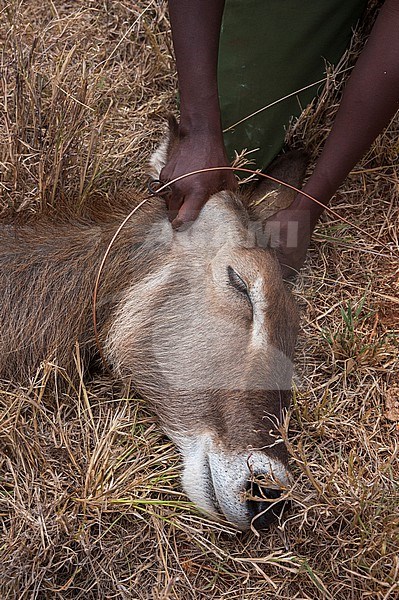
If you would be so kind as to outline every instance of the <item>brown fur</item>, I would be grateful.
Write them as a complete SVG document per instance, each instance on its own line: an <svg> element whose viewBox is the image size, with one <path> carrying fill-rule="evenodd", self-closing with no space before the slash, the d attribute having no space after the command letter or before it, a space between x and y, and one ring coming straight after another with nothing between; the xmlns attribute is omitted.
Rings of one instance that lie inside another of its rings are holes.
<svg viewBox="0 0 399 600"><path fill-rule="evenodd" d="M283 282L279 265L272 251L259 246L252 224L259 222L260 206L247 209L237 195L221 191L210 199L193 225L184 232L173 231L168 220L163 200L154 198L142 207L121 231L110 252L101 277L98 293L97 316L101 345L115 373L132 381L138 391L151 402L165 430L180 447L187 462L194 461L185 471L189 492L201 506L209 506L201 496L197 501L190 475L199 465L193 446L214 448L209 455L216 462L213 467L219 486L235 480L238 465L250 448L259 450L256 460L262 471L268 470L268 456L282 465L286 463L286 451L278 436L278 427L289 401L293 355L298 323L298 313L293 298ZM101 260L117 227L138 200L134 193L123 198L115 198L111 206L100 205L84 218L64 215L58 222L46 217L32 224L0 226L0 377L23 381L34 375L41 361L50 360L73 375L74 349L77 341L86 370L99 359L94 337L92 314L92 295ZM230 474L223 484L224 468L217 466L223 460L228 460ZM242 515L236 519L244 528L247 522ZM206 488L206 469L204 465L202 483ZM225 514L234 520L234 513L224 508ZM232 461L224 456L239 457Z"/></svg>
<svg viewBox="0 0 399 600"><path fill-rule="evenodd" d="M73 353L76 340L80 343L85 366L98 354L94 339L92 315L92 297L95 280L104 253L119 224L128 212L125 198L115 199L113 210L105 214L105 218L100 219L95 215L85 219L71 216L61 218L61 223L56 223L48 217L38 222L22 226L0 225L1 321L0 356L0 377L23 381L34 374L41 361L50 359L73 375ZM151 261L140 253L140 248L148 228L158 215L166 216L159 200L152 199L122 231L109 255L100 283L98 306L99 327L103 341L109 327L110 319L122 292L127 288L133 277L142 278L152 267ZM130 210L138 199L131 198ZM133 252L135 260L131 260Z"/></svg>

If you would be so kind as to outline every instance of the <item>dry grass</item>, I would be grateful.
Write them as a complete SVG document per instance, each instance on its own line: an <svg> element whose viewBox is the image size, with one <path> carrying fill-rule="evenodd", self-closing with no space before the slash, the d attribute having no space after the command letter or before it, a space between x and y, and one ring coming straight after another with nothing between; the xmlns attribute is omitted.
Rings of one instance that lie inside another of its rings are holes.
<svg viewBox="0 0 399 600"><path fill-rule="evenodd" d="M0 594L3 599L83 598L90 599L298 599L393 600L399 597L399 415L398 334L399 330L398 209L399 182L397 169L399 122L396 118L348 179L337 197L335 208L377 239L373 241L329 216L319 228L296 294L303 307L303 327L298 351L296 388L289 426L289 443L295 480L292 510L285 522L264 535L238 534L199 515L180 492L178 455L160 431L144 404L107 380L71 391L70 396L46 392L47 383L55 377L56 368L46 363L28 390L4 383L1 390L0 435ZM127 185L143 186L146 160L161 131L166 113L174 106L175 83L165 6L157 2L89 1L57 2L32 0L28 3L2 2L0 21L2 45L2 124L0 131L2 209L4 218L56 210L59 199L85 205L100 194L110 194ZM311 107L292 129L291 142L305 141L315 157L331 124L341 86L338 76L332 76L318 106Z"/></svg>

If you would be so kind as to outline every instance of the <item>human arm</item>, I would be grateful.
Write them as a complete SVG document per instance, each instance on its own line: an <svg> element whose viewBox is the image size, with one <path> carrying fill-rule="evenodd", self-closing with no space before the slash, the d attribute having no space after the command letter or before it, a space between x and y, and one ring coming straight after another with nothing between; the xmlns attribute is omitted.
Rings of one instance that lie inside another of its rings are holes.
<svg viewBox="0 0 399 600"><path fill-rule="evenodd" d="M217 63L221 22L225 0L169 0L169 9L179 82L180 100L179 142L173 148L167 163L160 175L162 181L169 181L185 173L204 168L228 165L221 124L217 80ZM215 171L191 176L176 182L172 187L172 193L167 199L170 217L174 226L195 219L199 211L210 195L222 189L236 189L236 180L231 171Z"/></svg>
<svg viewBox="0 0 399 600"><path fill-rule="evenodd" d="M355 66L346 86L333 126L313 172L303 191L319 200L326 205L349 173L365 153L379 133L387 126L399 107L399 2L395 0L386 0L379 13L369 38ZM290 208L279 212L271 220L280 222L281 241L279 250L280 258L285 274L298 270L302 266L314 227L324 209L301 194L298 194ZM296 247L288 247L286 236L289 221L298 221L298 242Z"/></svg>

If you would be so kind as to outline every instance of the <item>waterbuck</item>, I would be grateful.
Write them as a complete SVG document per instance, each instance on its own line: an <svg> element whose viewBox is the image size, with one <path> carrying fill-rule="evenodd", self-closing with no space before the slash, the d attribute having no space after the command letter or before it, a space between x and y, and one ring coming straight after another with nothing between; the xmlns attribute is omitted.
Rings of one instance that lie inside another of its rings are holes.
<svg viewBox="0 0 399 600"><path fill-rule="evenodd" d="M162 199L154 197L139 210L120 232L107 258L100 281L97 314L100 341L106 360L118 377L129 378L138 392L151 402L163 428L178 447L184 460L183 487L193 503L217 518L220 514L240 529L246 530L256 515L259 527L267 524L279 503L272 503L288 483L287 452L278 430L289 401L298 314L294 300L282 277L274 252L264 247L263 226L268 213L266 201L250 208L248 201L231 192L221 192L212 196L195 222L186 231L173 231ZM42 360L49 359L71 372L76 340L87 369L99 358L92 320L92 294L101 259L118 225L139 200L128 195L97 206L84 217L64 214L37 218L31 224L0 224L0 377L22 381L32 375ZM304 162L296 156L278 167L274 175L298 186ZM261 192L279 205L290 202L291 191L266 183ZM152 159L153 175L158 175L166 159L168 144L164 144Z"/></svg>

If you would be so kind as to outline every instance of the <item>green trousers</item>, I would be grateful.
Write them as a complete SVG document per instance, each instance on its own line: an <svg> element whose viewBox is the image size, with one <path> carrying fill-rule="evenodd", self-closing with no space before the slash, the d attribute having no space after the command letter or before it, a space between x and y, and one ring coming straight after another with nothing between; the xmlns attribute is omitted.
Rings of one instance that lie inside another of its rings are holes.
<svg viewBox="0 0 399 600"><path fill-rule="evenodd" d="M323 87L323 83L316 83L325 77L326 63L337 64L349 43L352 31L368 3L363 0L226 0L221 36L219 58L219 89L223 126L225 130L225 143L230 159L234 158L234 151L258 149L251 154L258 168L265 168L282 148L286 129L291 117L299 115L303 109L318 93ZM229 129L233 125L250 114L271 104L269 108ZM299 93L294 93L310 84L308 89Z"/></svg>

